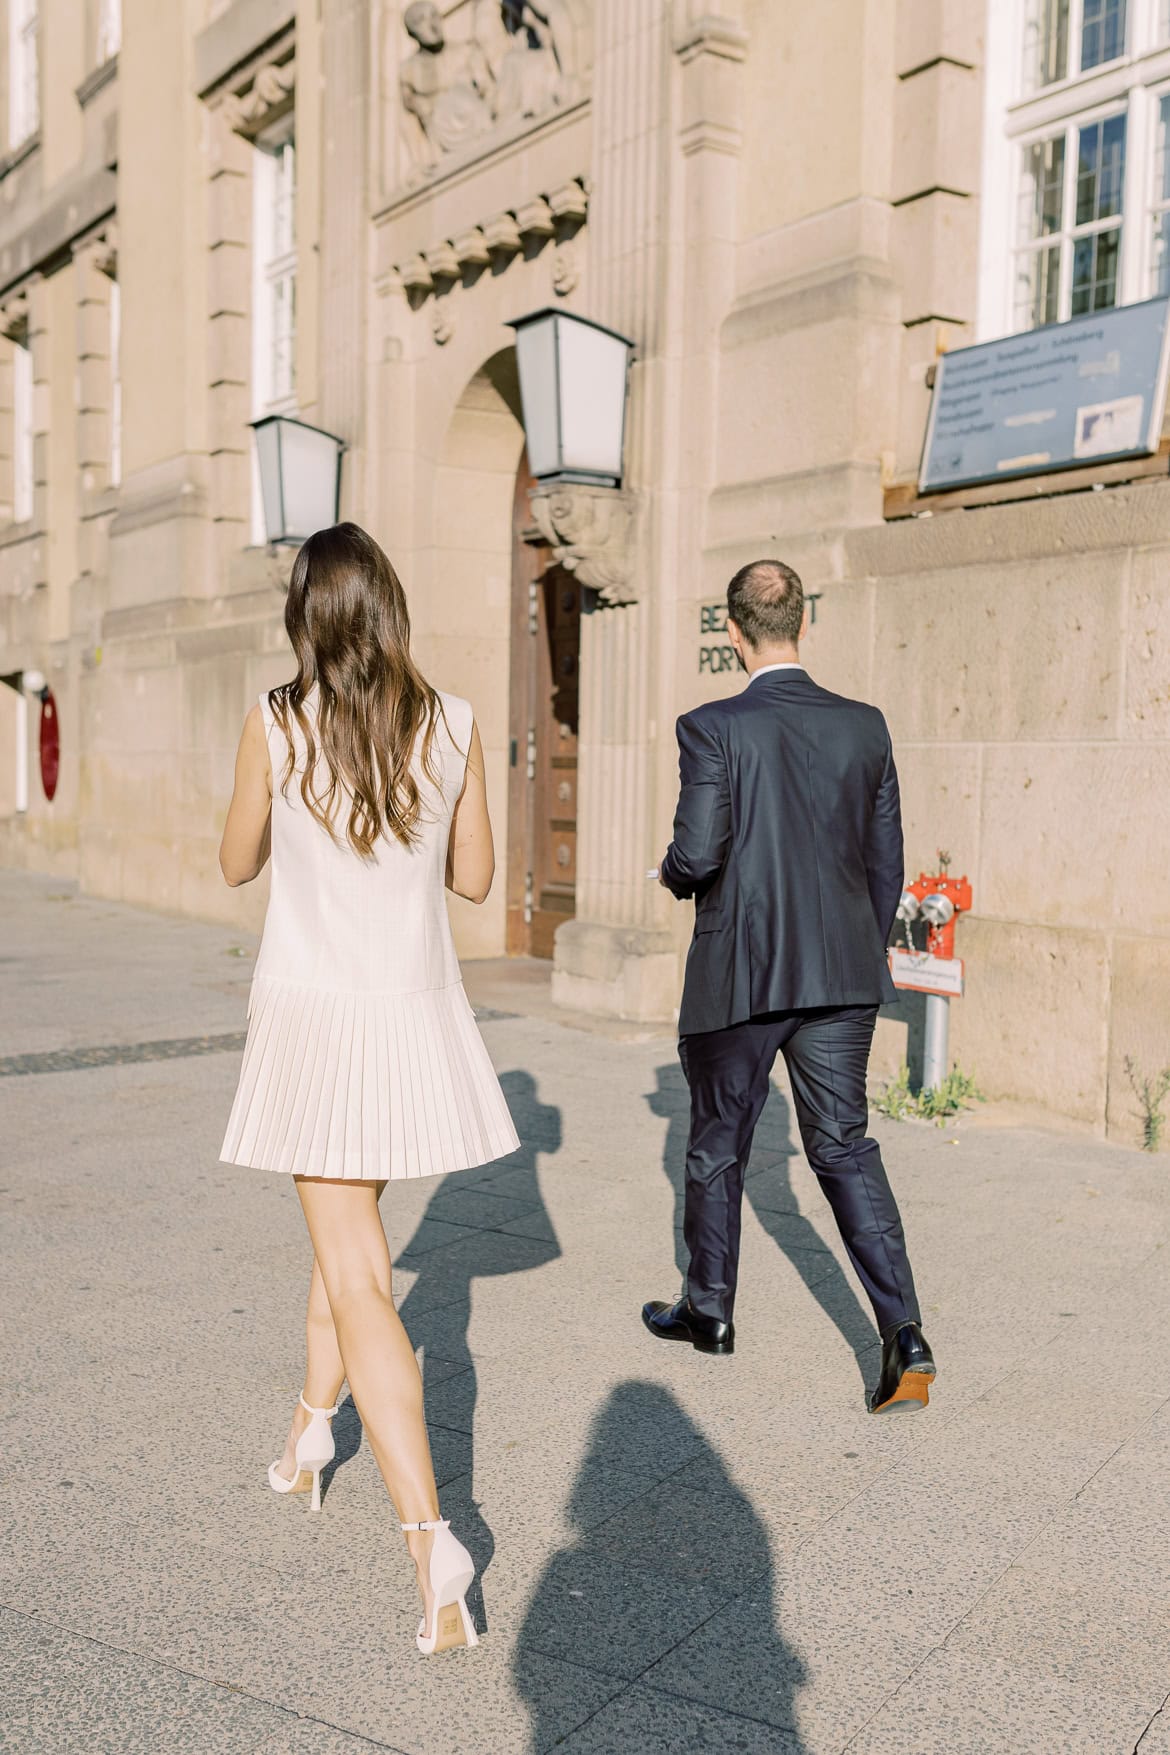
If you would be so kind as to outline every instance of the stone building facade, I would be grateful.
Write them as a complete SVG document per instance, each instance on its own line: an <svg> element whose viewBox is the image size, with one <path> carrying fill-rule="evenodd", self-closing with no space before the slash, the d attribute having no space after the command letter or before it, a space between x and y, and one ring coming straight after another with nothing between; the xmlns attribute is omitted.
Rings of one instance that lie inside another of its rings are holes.
<svg viewBox="0 0 1170 1755"><path fill-rule="evenodd" d="M1170 13L1158 0L871 0L426 0L6 0L0 109L0 672L44 671L59 711L62 775L49 803L31 761L26 810L13 772L18 696L0 689L0 859L77 878L92 894L254 924L264 897L226 892L215 864L239 727L250 701L290 670L280 615L290 553L264 545L249 421L291 412L345 440L341 507L383 541L408 587L420 658L435 680L475 702L487 754L502 871L485 909L454 908L464 955L545 955L561 1003L642 1020L669 1018L677 1001L688 914L645 878L667 839L676 786L675 714L735 686L716 605L732 570L764 552L794 563L817 601L806 661L821 681L886 709L903 777L909 865L929 868L941 846L973 881L976 908L960 928L969 992L954 1008L953 1050L988 1089L1130 1139L1138 1128L1123 1059L1151 1071L1170 1060L1170 454L922 501L914 491L933 363L945 349L1160 289L1163 210L1170 202ZM612 326L634 342L621 493L530 492L510 319L553 304ZM911 1007L881 1024L881 1059L896 1064L916 1023ZM1082 213L1089 148L1098 154L1092 214Z"/></svg>

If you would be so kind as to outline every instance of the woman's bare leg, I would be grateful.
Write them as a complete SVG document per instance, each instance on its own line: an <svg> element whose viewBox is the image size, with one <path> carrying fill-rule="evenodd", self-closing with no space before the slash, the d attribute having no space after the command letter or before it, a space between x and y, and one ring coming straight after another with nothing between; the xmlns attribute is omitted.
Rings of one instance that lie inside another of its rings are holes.
<svg viewBox="0 0 1170 1755"><path fill-rule="evenodd" d="M314 1256L309 1289L306 1322L306 1366L302 1394L309 1407L327 1408L335 1405L344 1382L345 1374L332 1314L319 1264ZM295 1445L311 1417L298 1402L293 1417L284 1453L277 1470L290 1481L296 1472Z"/></svg>
<svg viewBox="0 0 1170 1755"><path fill-rule="evenodd" d="M374 1455L401 1522L437 1520L438 1500L424 1417L422 1383L413 1348L392 1302L390 1256L377 1205L380 1189L374 1183L295 1178L333 1320L340 1360ZM407 1535L428 1617L430 1612L429 1560L432 1537L426 1531Z"/></svg>

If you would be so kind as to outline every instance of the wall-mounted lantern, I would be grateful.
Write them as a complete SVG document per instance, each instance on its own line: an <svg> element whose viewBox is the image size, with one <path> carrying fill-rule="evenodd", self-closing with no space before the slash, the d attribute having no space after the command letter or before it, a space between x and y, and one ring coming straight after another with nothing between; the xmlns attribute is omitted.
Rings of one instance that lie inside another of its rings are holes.
<svg viewBox="0 0 1170 1755"><path fill-rule="evenodd" d="M529 466L540 484L560 482L619 488L622 482L628 369L633 343L612 329L557 308L547 308L513 321Z"/></svg>
<svg viewBox="0 0 1170 1755"><path fill-rule="evenodd" d="M339 522L341 458L345 442L328 432L284 415L269 415L251 423L255 436L266 534L269 544L300 544L314 533Z"/></svg>

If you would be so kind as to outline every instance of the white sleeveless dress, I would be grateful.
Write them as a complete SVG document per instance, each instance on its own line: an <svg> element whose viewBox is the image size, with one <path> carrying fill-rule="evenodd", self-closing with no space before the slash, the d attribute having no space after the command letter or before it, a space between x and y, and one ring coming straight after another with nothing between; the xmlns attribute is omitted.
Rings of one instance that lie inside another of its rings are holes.
<svg viewBox="0 0 1170 1755"><path fill-rule="evenodd" d="M445 902L445 872L451 820L463 783L473 721L470 703L444 694L432 752L442 788L427 779L416 754L415 769L425 811L414 846L383 838L368 862L329 835L308 812L299 792L306 751L297 733L297 771L282 792L287 745L264 696L260 697L273 773L270 900L249 1003L249 1025L240 1078L220 1157L232 1163L315 1177L377 1181L419 1177L488 1163L515 1150L520 1143L462 984Z"/></svg>

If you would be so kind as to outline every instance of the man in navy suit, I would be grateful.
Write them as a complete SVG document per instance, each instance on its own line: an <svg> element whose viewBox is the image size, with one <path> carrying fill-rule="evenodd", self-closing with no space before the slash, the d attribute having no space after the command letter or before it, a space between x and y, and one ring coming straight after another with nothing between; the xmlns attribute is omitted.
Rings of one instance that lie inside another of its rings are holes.
<svg viewBox="0 0 1170 1755"><path fill-rule="evenodd" d="M743 1180L777 1052L784 1055L804 1149L830 1203L854 1269L871 1301L883 1343L882 1370L870 1409L926 1406L935 1366L924 1336L902 1225L876 1141L866 1136L868 1059L879 1005L896 997L885 956L904 878L899 793L889 731L877 708L829 693L809 677L798 656L808 620L801 580L781 561L763 560L742 568L728 586L728 634L750 682L739 695L702 706L678 721L681 789L672 842L662 861L659 880L679 899L694 898L696 914L680 1013L680 1057L692 1100L686 1171L685 1235L691 1257L686 1294L675 1304L647 1303L642 1317L651 1332L710 1353L732 1353Z"/></svg>

